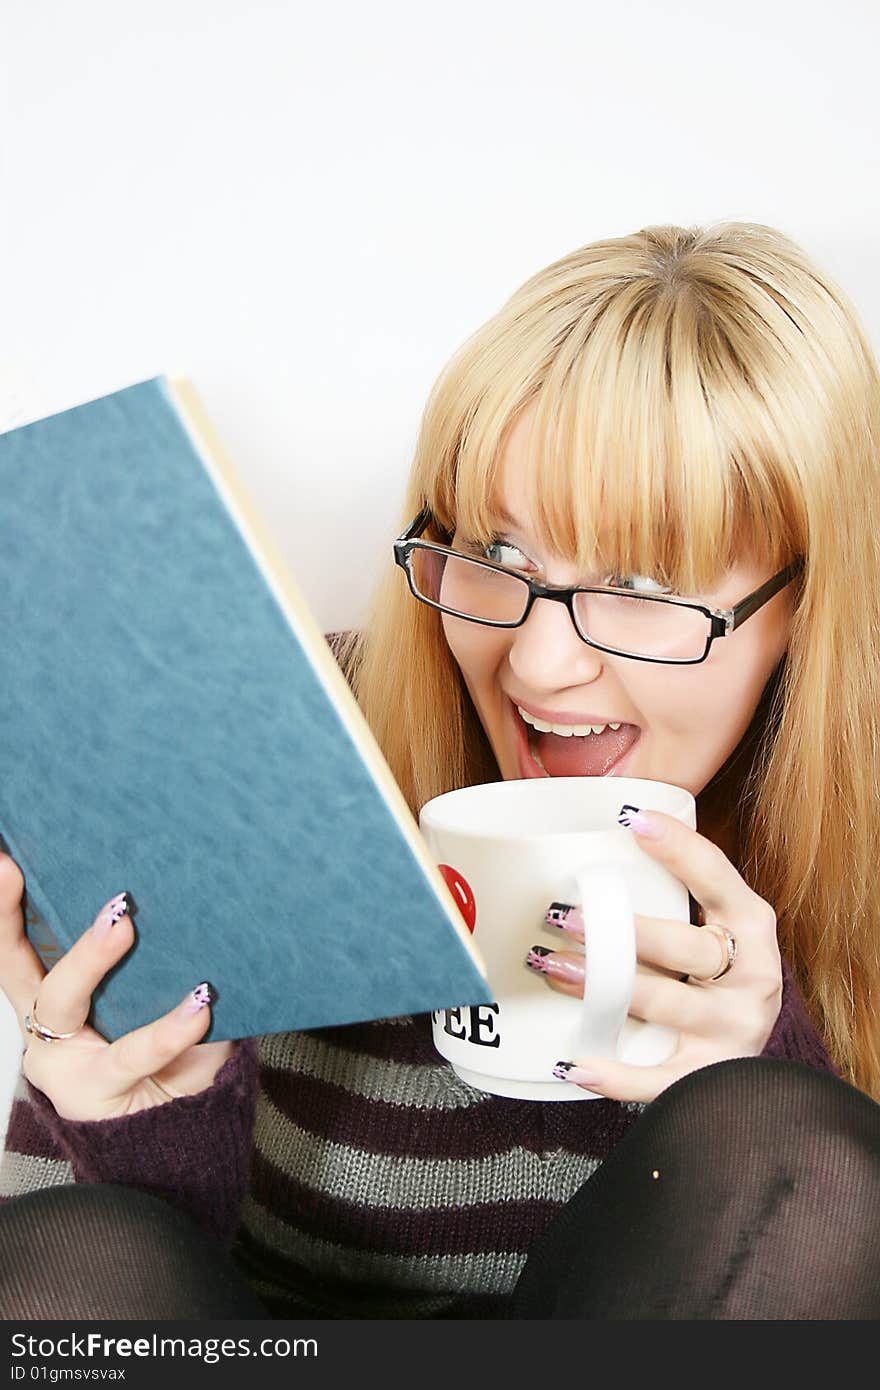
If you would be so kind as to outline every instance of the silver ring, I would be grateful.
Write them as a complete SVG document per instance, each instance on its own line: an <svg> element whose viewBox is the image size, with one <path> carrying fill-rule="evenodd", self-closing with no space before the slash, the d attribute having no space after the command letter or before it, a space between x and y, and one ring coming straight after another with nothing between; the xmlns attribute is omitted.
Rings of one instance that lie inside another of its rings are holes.
<svg viewBox="0 0 880 1390"><path fill-rule="evenodd" d="M719 937L725 952L725 958L719 970L713 975L705 978L705 982L714 982L720 979L730 971L737 957L738 947L735 936L726 928L718 924L706 922L702 929L712 932Z"/></svg>
<svg viewBox="0 0 880 1390"><path fill-rule="evenodd" d="M38 1021L36 1011L36 998L33 1003L31 1013L26 1015L24 1019L24 1027L26 1031L48 1042L68 1039L76 1036L84 1025L70 1032L60 1033L48 1028Z"/></svg>

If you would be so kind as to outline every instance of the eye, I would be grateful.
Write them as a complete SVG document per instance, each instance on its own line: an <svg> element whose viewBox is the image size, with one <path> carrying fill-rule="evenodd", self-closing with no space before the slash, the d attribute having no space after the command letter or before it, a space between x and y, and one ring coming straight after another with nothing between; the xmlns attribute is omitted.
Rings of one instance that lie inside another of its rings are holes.
<svg viewBox="0 0 880 1390"><path fill-rule="evenodd" d="M671 586L665 585L649 576L643 575L625 575L609 574L601 582L616 588L637 592L652 593L669 595L674 592Z"/></svg>
<svg viewBox="0 0 880 1390"><path fill-rule="evenodd" d="M514 545L500 538L495 538L481 550L485 558L499 564L514 568L525 568L528 562L522 551ZM511 555L516 558L511 559Z"/></svg>
<svg viewBox="0 0 880 1390"><path fill-rule="evenodd" d="M484 544L477 541L464 541L460 543L460 549L475 556L512 569L526 569L530 563L525 555L519 548L503 538L496 536Z"/></svg>

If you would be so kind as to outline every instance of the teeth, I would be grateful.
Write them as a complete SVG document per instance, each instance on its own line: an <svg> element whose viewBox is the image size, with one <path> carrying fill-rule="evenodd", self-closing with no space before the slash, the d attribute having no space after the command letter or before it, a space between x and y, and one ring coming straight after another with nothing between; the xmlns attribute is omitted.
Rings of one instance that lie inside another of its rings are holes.
<svg viewBox="0 0 880 1390"><path fill-rule="evenodd" d="M615 731L621 727L621 723L572 725L558 725L538 719L517 706L518 711L525 723L542 732L550 732L565 737L579 736L583 737L590 734L600 734L609 728Z"/></svg>

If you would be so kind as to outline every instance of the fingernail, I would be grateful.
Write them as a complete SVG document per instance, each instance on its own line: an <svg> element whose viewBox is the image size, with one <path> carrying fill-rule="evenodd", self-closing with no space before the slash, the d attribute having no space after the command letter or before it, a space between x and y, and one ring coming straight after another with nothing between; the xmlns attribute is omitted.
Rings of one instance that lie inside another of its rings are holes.
<svg viewBox="0 0 880 1390"><path fill-rule="evenodd" d="M131 912L132 908L127 892L123 891L110 900L102 909L94 925L94 933L96 937L103 938L107 936L112 928L122 917Z"/></svg>
<svg viewBox="0 0 880 1390"><path fill-rule="evenodd" d="M600 1078L572 1062L560 1061L553 1068L552 1074L557 1080L567 1081L593 1089L598 1089L601 1084Z"/></svg>
<svg viewBox="0 0 880 1390"><path fill-rule="evenodd" d="M185 1015L193 1015L208 1005L213 1005L218 997L217 991L206 981L199 984L182 1002L181 1009Z"/></svg>
<svg viewBox="0 0 880 1390"><path fill-rule="evenodd" d="M581 909L577 906L557 902L553 902L545 915L545 921L548 925L559 928L574 935L583 936L585 928Z"/></svg>
<svg viewBox="0 0 880 1390"><path fill-rule="evenodd" d="M524 960L529 968L564 982L582 984L584 977L584 967L582 963L557 954L548 948L540 945L534 945Z"/></svg>
<svg viewBox="0 0 880 1390"><path fill-rule="evenodd" d="M652 817L635 806L624 804L621 808L618 818L619 823L631 829L646 838L653 839L660 839L665 833L666 827Z"/></svg>

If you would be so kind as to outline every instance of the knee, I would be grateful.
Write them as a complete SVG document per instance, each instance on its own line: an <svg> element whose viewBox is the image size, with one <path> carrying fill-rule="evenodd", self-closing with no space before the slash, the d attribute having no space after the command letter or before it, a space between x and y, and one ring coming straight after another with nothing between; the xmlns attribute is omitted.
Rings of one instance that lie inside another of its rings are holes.
<svg viewBox="0 0 880 1390"><path fill-rule="evenodd" d="M0 1312L5 1316L75 1318L175 1319L209 1317L265 1317L264 1310L214 1240L187 1215L150 1193L113 1184L72 1184L15 1197L0 1210Z"/></svg>
<svg viewBox="0 0 880 1390"><path fill-rule="evenodd" d="M829 1073L786 1059L752 1057L722 1061L692 1072L662 1092L641 1116L646 1128L655 1127L657 1133L686 1131L696 1146L706 1145L723 1161L736 1162L745 1146L752 1153L762 1150L799 1155L807 1163L812 1155L846 1154L847 1162L860 1161L877 1182L880 1159L880 1107L867 1095Z"/></svg>
<svg viewBox="0 0 880 1390"><path fill-rule="evenodd" d="M793 1060L763 1057L741 1057L714 1063L691 1072L672 1084L651 1103L650 1109L663 1109L696 1100L704 1102L710 1100L734 1104L752 1102L757 1098L788 1108L809 1103L814 1110L845 1111L862 1118L869 1127L880 1123L880 1107L868 1096L834 1075Z"/></svg>
<svg viewBox="0 0 880 1390"><path fill-rule="evenodd" d="M116 1228L127 1231L151 1233L154 1237L164 1230L173 1233L198 1231L195 1223L184 1213L158 1197L144 1191L117 1184L76 1183L54 1186L12 1198L0 1210L18 1222L32 1222L35 1230L45 1233L60 1225L67 1231L99 1227L104 1233Z"/></svg>

